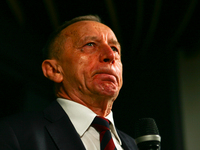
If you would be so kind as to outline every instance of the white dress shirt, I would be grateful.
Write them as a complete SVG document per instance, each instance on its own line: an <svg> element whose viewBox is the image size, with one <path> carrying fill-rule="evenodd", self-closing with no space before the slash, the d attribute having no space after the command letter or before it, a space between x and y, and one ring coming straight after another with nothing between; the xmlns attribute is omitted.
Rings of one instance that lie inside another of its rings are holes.
<svg viewBox="0 0 200 150"><path fill-rule="evenodd" d="M96 116L96 114L86 106L80 104L73 101L61 98L57 98L58 103L59 103L64 110L66 112L75 128L81 139L86 149L87 150L100 150L100 139L99 141L100 136L98 131L96 131L96 129L91 126L90 126L93 120ZM110 122L110 129L113 140L117 150L123 150L123 148L121 146L121 141L117 133L114 123L112 111L111 112L108 116L104 117L107 118Z"/></svg>

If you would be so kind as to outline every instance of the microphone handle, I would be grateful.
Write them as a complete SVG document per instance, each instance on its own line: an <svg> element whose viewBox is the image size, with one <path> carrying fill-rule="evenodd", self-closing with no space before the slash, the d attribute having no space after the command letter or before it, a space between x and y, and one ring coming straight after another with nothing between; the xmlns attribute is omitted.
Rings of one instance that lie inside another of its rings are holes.
<svg viewBox="0 0 200 150"><path fill-rule="evenodd" d="M145 141L147 142L142 142L137 144L139 150L161 150L161 145L159 141Z"/></svg>

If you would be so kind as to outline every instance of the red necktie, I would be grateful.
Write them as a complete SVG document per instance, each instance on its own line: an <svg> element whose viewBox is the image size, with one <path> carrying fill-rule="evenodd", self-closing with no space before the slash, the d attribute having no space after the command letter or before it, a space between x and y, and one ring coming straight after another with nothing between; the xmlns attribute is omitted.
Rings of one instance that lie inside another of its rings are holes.
<svg viewBox="0 0 200 150"><path fill-rule="evenodd" d="M114 144L111 134L109 126L109 121L106 119L102 117L96 116L92 123L92 125L96 130L100 132L100 144L101 150L117 150Z"/></svg>

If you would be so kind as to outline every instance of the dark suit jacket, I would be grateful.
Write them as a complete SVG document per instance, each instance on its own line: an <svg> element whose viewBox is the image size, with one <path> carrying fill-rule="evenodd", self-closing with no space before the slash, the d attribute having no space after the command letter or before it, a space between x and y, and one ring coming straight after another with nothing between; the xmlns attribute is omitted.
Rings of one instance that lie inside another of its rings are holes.
<svg viewBox="0 0 200 150"><path fill-rule="evenodd" d="M47 108L42 112L36 113L20 114L5 118L0 122L0 150L58 150L85 150L84 146L79 136L71 122L66 114L59 104L55 101ZM137 147L133 138L122 132L118 130L118 133L123 143L122 147L126 150L137 150Z"/></svg>

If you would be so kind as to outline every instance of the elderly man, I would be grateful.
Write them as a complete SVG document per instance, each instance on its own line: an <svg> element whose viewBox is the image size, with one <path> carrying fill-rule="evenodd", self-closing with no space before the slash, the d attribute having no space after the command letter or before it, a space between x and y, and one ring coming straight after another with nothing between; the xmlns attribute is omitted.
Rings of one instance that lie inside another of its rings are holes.
<svg viewBox="0 0 200 150"><path fill-rule="evenodd" d="M58 99L41 113L21 114L6 118L0 123L0 149L3 150L11 149L16 150L52 150L56 149L63 150L117 150L136 150L137 148L133 139L124 133L116 129L111 111L113 103L117 97L122 86L122 74L121 51L120 45L113 31L107 26L101 23L98 17L89 15L75 18L61 26L52 36L47 44L46 49L47 59L43 61L42 68L44 76L55 82L55 92Z"/></svg>

